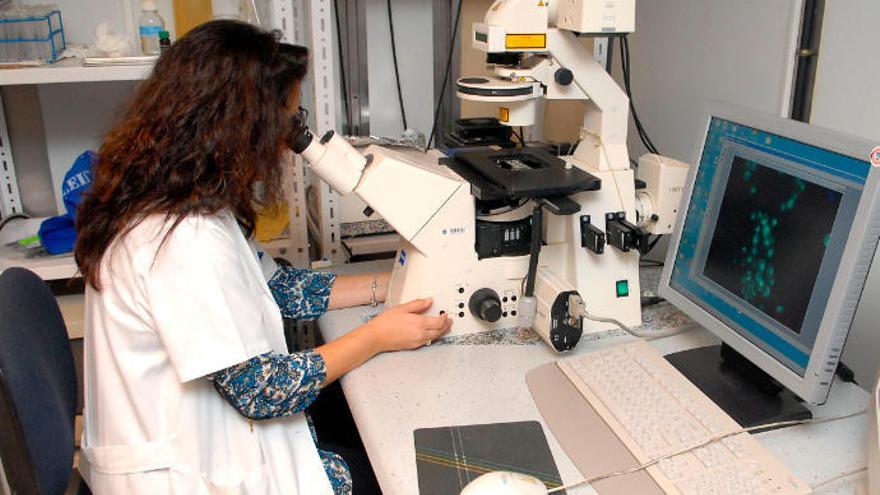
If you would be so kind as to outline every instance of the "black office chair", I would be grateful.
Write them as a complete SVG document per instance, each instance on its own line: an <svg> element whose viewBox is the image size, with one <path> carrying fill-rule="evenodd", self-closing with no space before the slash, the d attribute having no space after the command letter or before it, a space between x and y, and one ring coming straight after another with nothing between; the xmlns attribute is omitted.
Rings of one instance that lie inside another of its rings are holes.
<svg viewBox="0 0 880 495"><path fill-rule="evenodd" d="M68 486L73 469L75 412L77 404L77 384L74 363L67 332L60 310L51 291L39 277L26 269L12 268L0 273L0 457L12 493L31 495L63 495Z"/></svg>

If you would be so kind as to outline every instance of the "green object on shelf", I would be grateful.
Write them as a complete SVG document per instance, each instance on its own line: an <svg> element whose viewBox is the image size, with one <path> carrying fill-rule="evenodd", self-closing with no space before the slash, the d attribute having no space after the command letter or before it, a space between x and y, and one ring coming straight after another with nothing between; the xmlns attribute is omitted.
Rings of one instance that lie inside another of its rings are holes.
<svg viewBox="0 0 880 495"><path fill-rule="evenodd" d="M35 244L40 243L40 239L39 235L35 235L30 237L24 238L18 241L18 244L22 246L29 246Z"/></svg>

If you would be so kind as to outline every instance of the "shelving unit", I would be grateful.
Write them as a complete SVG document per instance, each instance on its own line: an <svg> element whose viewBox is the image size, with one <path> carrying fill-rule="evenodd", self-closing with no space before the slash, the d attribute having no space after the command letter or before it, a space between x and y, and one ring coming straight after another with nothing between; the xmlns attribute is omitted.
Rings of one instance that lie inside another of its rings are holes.
<svg viewBox="0 0 880 495"><path fill-rule="evenodd" d="M0 69L0 86L19 85L62 85L66 83L92 83L138 81L146 79L153 69L153 65L102 66L84 66L82 59L68 59L44 66L10 69ZM288 200L290 204L291 222L286 236L273 242L268 246L273 252L284 256L297 266L307 266L309 261L306 219L304 169L302 160L297 157L287 164L288 176L286 182ZM272 11L274 23L281 31L284 41L306 44L309 38L307 29L309 16L314 12L321 16L320 25L326 26L322 32L323 50L330 51L329 21L330 3L326 0L272 0ZM0 99L0 218L22 212L21 193L17 181L2 99ZM77 268L72 256L63 256L29 259L12 247L0 245L0 272L11 267L27 268L47 280L67 279L76 276ZM327 110L316 115L332 114L333 103L322 101L320 107ZM65 103L57 97L60 88L51 92L57 105ZM67 125L60 130L55 129L55 136L65 134L71 126ZM40 88L41 97L45 88Z"/></svg>
<svg viewBox="0 0 880 495"><path fill-rule="evenodd" d="M130 81L146 79L152 70L152 64L148 65L116 66L88 67L82 65L82 59L66 59L56 63L37 67L6 69L0 69L0 85L46 84L61 83L95 82L114 81Z"/></svg>

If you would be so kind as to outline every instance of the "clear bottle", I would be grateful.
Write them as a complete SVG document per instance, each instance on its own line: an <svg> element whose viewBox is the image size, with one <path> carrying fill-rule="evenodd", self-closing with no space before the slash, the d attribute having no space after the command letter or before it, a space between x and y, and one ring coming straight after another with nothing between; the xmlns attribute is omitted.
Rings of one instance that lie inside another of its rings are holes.
<svg viewBox="0 0 880 495"><path fill-rule="evenodd" d="M159 35L165 28L164 21L158 14L158 6L156 0L141 0L141 7L142 13L141 15L139 29L142 51L144 55L160 55L160 42Z"/></svg>

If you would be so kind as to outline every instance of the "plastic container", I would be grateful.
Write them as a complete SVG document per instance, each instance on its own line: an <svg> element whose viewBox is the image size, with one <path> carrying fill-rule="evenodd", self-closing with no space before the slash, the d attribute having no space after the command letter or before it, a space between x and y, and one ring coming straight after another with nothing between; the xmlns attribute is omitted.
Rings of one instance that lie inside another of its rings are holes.
<svg viewBox="0 0 880 495"><path fill-rule="evenodd" d="M139 30L142 52L145 55L160 55L160 33L165 30L164 20L158 15L158 6L156 0L142 0L141 5L142 12L140 20Z"/></svg>
<svg viewBox="0 0 880 495"><path fill-rule="evenodd" d="M66 43L61 15L56 6L31 6L0 11L0 62L11 63L29 61L42 61L51 63L57 60L66 48Z"/></svg>

